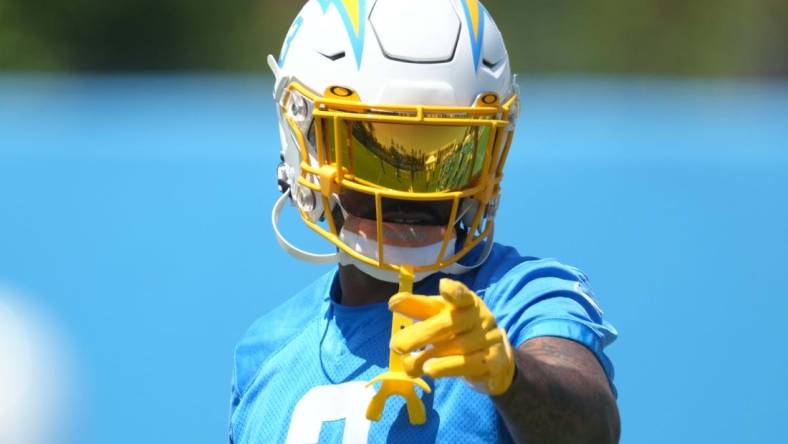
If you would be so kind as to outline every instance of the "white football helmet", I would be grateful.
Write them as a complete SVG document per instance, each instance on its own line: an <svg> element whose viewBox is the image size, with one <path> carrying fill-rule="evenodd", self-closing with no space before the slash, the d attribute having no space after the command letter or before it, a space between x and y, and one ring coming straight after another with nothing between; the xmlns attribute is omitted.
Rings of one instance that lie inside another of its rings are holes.
<svg viewBox="0 0 788 444"><path fill-rule="evenodd" d="M277 174L283 195L275 205L272 220L280 246L297 257L314 262L352 264L376 278L395 282L402 265L413 266L417 281L439 270L458 275L482 264L492 246L493 222L499 199L503 168L513 137L518 108L517 80L512 76L504 41L491 16L478 0L309 0L291 25L278 60L269 55L269 64L275 76L274 98L278 106L283 159ZM383 202L391 199L416 202L449 202L452 211L447 226L400 230L384 219ZM287 200L292 200L306 225L338 247L338 254L314 255L293 247L278 230L278 218ZM341 208L343 191L367 195L374 208L373 219L336 222L334 209ZM486 239L486 249L472 266L460 265L457 261ZM415 264L413 252L425 259Z"/></svg>

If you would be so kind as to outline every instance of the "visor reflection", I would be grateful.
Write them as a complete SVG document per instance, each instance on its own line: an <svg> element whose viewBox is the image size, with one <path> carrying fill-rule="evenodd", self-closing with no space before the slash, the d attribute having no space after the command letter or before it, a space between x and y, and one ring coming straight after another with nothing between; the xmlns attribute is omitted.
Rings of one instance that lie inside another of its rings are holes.
<svg viewBox="0 0 788 444"><path fill-rule="evenodd" d="M357 121L345 121L340 123L340 142L344 166L358 179L382 187L402 191L429 193L461 190L473 185L482 171L491 131L490 126L439 126ZM330 161L336 161L334 145L335 138L333 121L325 121L325 132Z"/></svg>

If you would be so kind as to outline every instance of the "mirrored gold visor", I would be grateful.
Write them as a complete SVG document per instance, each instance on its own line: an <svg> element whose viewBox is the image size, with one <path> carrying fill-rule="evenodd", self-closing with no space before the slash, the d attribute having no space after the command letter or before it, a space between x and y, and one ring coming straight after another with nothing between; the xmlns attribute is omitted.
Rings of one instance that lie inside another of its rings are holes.
<svg viewBox="0 0 788 444"><path fill-rule="evenodd" d="M483 170L488 150L491 144L492 127L487 125L433 125L326 119L319 119L324 138L325 156L331 162L337 162L337 150L342 158L340 164L347 168L348 174L361 183L400 191L424 193L459 191L475 185Z"/></svg>
<svg viewBox="0 0 788 444"><path fill-rule="evenodd" d="M493 233L495 211L472 211L472 220L463 220L467 226L467 237L457 252L450 242L465 199L473 199L484 210L498 199L504 166L512 143L514 131L513 121L519 109L517 95L512 95L502 104L495 93L480 94L472 106L441 106L363 103L357 93L342 87L330 87L322 97L293 80L288 86L280 102L282 115L286 116L293 141L300 150L300 173L294 195L302 220L311 228L349 256L367 265L396 272L403 266L386 258L383 243L379 243L377 256L363 254L340 238L339 224L334 218L332 199L355 192L374 202L374 220L377 232L384 232L385 203L391 201L419 202L450 205L441 248L433 263L413 268L418 273L440 270L456 262ZM318 199L322 204L322 215L314 212Z"/></svg>

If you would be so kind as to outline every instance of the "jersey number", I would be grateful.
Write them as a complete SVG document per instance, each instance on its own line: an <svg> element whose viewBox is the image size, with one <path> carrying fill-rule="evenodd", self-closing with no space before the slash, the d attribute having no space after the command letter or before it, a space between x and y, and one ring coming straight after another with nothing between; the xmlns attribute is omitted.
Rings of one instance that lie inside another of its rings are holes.
<svg viewBox="0 0 788 444"><path fill-rule="evenodd" d="M375 392L374 387L366 387L367 382L358 381L335 385L331 385L315 387L304 395L297 404L292 415L286 440L286 444L313 444L318 443L323 422L337 421L344 419L345 423L342 444L366 444L371 421L366 418L366 409Z"/></svg>

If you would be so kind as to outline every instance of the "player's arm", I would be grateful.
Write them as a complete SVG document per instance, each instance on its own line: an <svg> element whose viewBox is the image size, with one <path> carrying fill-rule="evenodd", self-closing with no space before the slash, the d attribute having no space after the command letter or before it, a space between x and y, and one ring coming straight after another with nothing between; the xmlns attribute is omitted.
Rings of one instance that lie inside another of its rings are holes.
<svg viewBox="0 0 788 444"><path fill-rule="evenodd" d="M509 389L501 395L491 397L516 442L534 444L605 444L618 442L620 433L620 419L615 399L604 371L593 353L581 344L561 338L543 337L526 341L515 353L516 369L514 381Z"/></svg>
<svg viewBox="0 0 788 444"><path fill-rule="evenodd" d="M506 333L498 327L494 316L481 298L460 282L444 279L440 283L440 296L431 297L402 293L394 296L388 303L392 310L421 321L392 336L391 349L402 355L404 370L411 376L427 375L434 378L462 377L477 390L492 397L510 432L517 442L532 444L605 444L618 442L619 420L616 404L605 373L595 356L584 345L559 338L543 337L527 341L517 350L513 350Z"/></svg>

